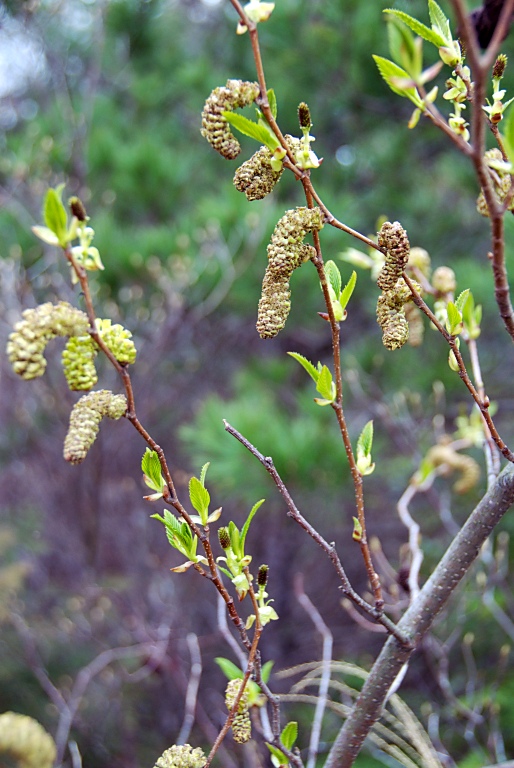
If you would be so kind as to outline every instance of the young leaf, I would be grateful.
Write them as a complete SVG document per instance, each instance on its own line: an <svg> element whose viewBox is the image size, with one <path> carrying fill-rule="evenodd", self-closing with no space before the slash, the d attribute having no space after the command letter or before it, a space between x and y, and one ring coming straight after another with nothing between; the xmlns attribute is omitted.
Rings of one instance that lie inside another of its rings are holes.
<svg viewBox="0 0 514 768"><path fill-rule="evenodd" d="M362 452L363 456L368 456L371 454L373 439L373 421L371 420L366 423L366 424L362 430L357 443L357 453Z"/></svg>
<svg viewBox="0 0 514 768"><path fill-rule="evenodd" d="M261 499L253 506L242 528L240 537L241 555L244 555L244 548L246 536L251 522L255 514L265 500Z"/></svg>
<svg viewBox="0 0 514 768"><path fill-rule="evenodd" d="M205 525L207 521L208 511L210 500L210 494L198 478L192 477L189 482L189 493L191 504L200 516L203 525Z"/></svg>
<svg viewBox="0 0 514 768"><path fill-rule="evenodd" d="M249 136L262 144L269 145L271 136L270 130L263 125L255 123L244 116L230 111L224 111L223 115L227 121L229 123L244 135ZM276 147L276 138L272 148Z"/></svg>
<svg viewBox="0 0 514 768"><path fill-rule="evenodd" d="M420 45L415 41L411 31L394 15L389 15L387 28L388 34L389 50L393 61L404 68L414 79L417 79L421 73L422 67L422 44Z"/></svg>
<svg viewBox="0 0 514 768"><path fill-rule="evenodd" d="M203 486L205 486L205 479L206 473L210 465L210 462L206 462L208 463L204 464L201 470L200 477L200 481Z"/></svg>
<svg viewBox="0 0 514 768"><path fill-rule="evenodd" d="M462 314L465 305L470 295L470 289L466 289L461 292L455 302L455 305L458 311Z"/></svg>
<svg viewBox="0 0 514 768"><path fill-rule="evenodd" d="M332 374L331 373L327 366L323 366L319 376L317 385L316 389L322 396L322 397L330 402L333 402L335 394L334 391Z"/></svg>
<svg viewBox="0 0 514 768"><path fill-rule="evenodd" d="M272 115L276 121L278 111L277 102L275 93L273 89L269 89L267 92L268 101Z"/></svg>
<svg viewBox="0 0 514 768"><path fill-rule="evenodd" d="M141 464L141 468L145 477L145 481L148 486L156 491L161 492L165 482L161 472L161 467L157 453L147 447L142 458Z"/></svg>
<svg viewBox="0 0 514 768"><path fill-rule="evenodd" d="M356 284L357 276L355 271L352 271L351 277L342 292L339 299L342 309L345 310L348 303L353 293Z"/></svg>
<svg viewBox="0 0 514 768"><path fill-rule="evenodd" d="M275 766L288 766L289 762L285 754L281 750L274 746L266 742L266 744L271 753L273 757L272 759Z"/></svg>
<svg viewBox="0 0 514 768"><path fill-rule="evenodd" d="M455 335L460 332L461 328L460 328L462 321L462 316L461 314L453 302L448 302L447 309L447 329L450 334Z"/></svg>
<svg viewBox="0 0 514 768"><path fill-rule="evenodd" d="M445 42L447 44L452 42L452 37L449 20L445 15L440 7L435 0L428 0L428 6L431 24L434 30L441 35Z"/></svg>
<svg viewBox="0 0 514 768"><path fill-rule="evenodd" d="M244 675L241 669L238 668L234 663L227 659L223 657L216 657L215 661L218 665L222 671L229 680L236 679L243 679Z"/></svg>
<svg viewBox="0 0 514 768"><path fill-rule="evenodd" d="M408 26L413 32L434 45L438 48L447 44L447 39L441 35L438 31L431 29L410 15L402 11L395 9L385 9L384 12L393 15Z"/></svg>
<svg viewBox="0 0 514 768"><path fill-rule="evenodd" d="M340 272L337 266L334 261L330 260L325 263L324 268L325 273L326 277L334 292L336 300L338 300L341 293L341 289L342 281Z"/></svg>
<svg viewBox="0 0 514 768"><path fill-rule="evenodd" d="M412 84L412 79L407 72L393 62L380 56L372 55L381 75L393 92L403 97L409 98L415 105L418 109L424 109L424 105L415 88ZM399 85L404 82L406 85Z"/></svg>
<svg viewBox="0 0 514 768"><path fill-rule="evenodd" d="M47 191L44 202L43 217L46 225L57 237L61 246L65 246L67 239L67 214L61 198L64 185L60 185L56 189L50 188Z"/></svg>
<svg viewBox="0 0 514 768"><path fill-rule="evenodd" d="M228 525L228 530L232 549L236 555L236 556L241 557L244 555L244 551L240 550L240 534L239 530L233 521L230 521Z"/></svg>
<svg viewBox="0 0 514 768"><path fill-rule="evenodd" d="M50 229L46 227L40 225L36 225L32 227L33 233L41 240L46 243L54 246L58 246L60 244L59 239L55 233Z"/></svg>
<svg viewBox="0 0 514 768"><path fill-rule="evenodd" d="M280 739L282 743L286 749L291 750L295 743L297 738L298 732L298 723L294 721L290 721L284 728L281 733Z"/></svg>
<svg viewBox="0 0 514 768"><path fill-rule="evenodd" d="M317 385L319 377L319 372L312 363L300 354L293 352L288 352L289 355L299 362L302 366L312 378Z"/></svg>

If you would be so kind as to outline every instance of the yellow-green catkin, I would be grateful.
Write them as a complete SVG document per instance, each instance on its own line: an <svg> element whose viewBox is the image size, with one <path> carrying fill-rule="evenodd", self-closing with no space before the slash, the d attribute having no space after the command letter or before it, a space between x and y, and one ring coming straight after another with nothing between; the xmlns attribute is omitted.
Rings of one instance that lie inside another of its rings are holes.
<svg viewBox="0 0 514 768"><path fill-rule="evenodd" d="M412 294L404 279L399 277L391 290L384 291L378 298L376 316L383 333L382 342L387 349L393 351L403 346L409 340L409 324L406 315L406 304L411 301ZM421 288L416 281L412 281L415 289L420 292Z"/></svg>
<svg viewBox="0 0 514 768"><path fill-rule="evenodd" d="M290 293L289 280L293 271L315 255L315 249L311 246L302 243L307 232L318 231L323 227L323 216L320 209L301 207L287 211L277 224L267 248L268 264L263 281L262 292L258 308L257 330L262 338L273 338L284 327L290 310Z"/></svg>
<svg viewBox="0 0 514 768"><path fill-rule="evenodd" d="M509 172L505 170L498 170L498 168L491 168L491 175L493 188L499 202L503 202L511 186L511 176ZM477 211L484 217L489 217L490 215L483 191L481 191L476 202ZM501 151L496 147L485 152L484 159L499 163L503 163L503 157ZM514 200L509 206L509 210L514 210Z"/></svg>
<svg viewBox="0 0 514 768"><path fill-rule="evenodd" d="M160 756L155 764L154 768L203 768L206 762L206 757L201 748L193 748L188 744L182 745L174 745L168 749Z"/></svg>
<svg viewBox="0 0 514 768"><path fill-rule="evenodd" d="M72 336L68 341L62 353L62 359L63 371L70 390L77 391L83 391L90 390L97 383L98 378L94 363L98 348L90 335L88 334L83 336Z"/></svg>
<svg viewBox="0 0 514 768"><path fill-rule="evenodd" d="M64 443L64 459L72 464L79 464L85 459L90 448L94 442L98 433L100 422L104 416L116 420L123 416L127 408L127 401L125 395L114 395L110 390L99 390L82 396L72 409L68 431Z"/></svg>
<svg viewBox="0 0 514 768"><path fill-rule="evenodd" d="M32 309L25 310L22 315L23 319L16 324L13 331L10 335L7 346L7 353L14 371L24 379L28 380L43 376L47 363L44 357L44 353L46 346L50 340L58 336L66 337L87 335L89 324L87 314L65 302L61 302L55 305L49 302Z"/></svg>
<svg viewBox="0 0 514 768"><path fill-rule="evenodd" d="M251 722L249 714L248 695L246 687L238 704L238 708L232 723L232 729L234 740L238 743L245 743L251 739ZM227 685L225 693L225 703L228 710L232 710L237 696L243 682L241 679L232 679Z"/></svg>
<svg viewBox="0 0 514 768"><path fill-rule="evenodd" d="M103 341L118 361L123 364L134 364L136 357L136 349L132 337L132 333L119 324L112 325L110 320L101 320L98 324L99 332Z"/></svg>
<svg viewBox="0 0 514 768"><path fill-rule="evenodd" d="M206 101L202 114L202 126L201 133L218 153L227 159L233 159L238 156L241 150L240 144L231 131L230 125L224 117L223 112L251 105L258 96L260 91L258 83L238 80L228 80L225 86L214 89Z"/></svg>
<svg viewBox="0 0 514 768"><path fill-rule="evenodd" d="M477 485L480 475L480 467L477 461L473 458L467 455L459 453L453 449L450 445L439 444L431 448L428 452L425 460L435 468L445 465L447 469L443 474L449 474L453 472L458 472L460 476L458 480L453 484L453 489L456 493L463 494L470 490Z"/></svg>
<svg viewBox="0 0 514 768"><path fill-rule="evenodd" d="M393 223L386 221L383 224L378 235L378 243L385 253L385 263L379 274L377 281L378 286L384 291L393 289L397 281L401 276L409 260L410 246L407 234L401 224L397 221Z"/></svg>
<svg viewBox="0 0 514 768"><path fill-rule="evenodd" d="M277 172L271 166L273 154L266 146L262 146L254 155L237 169L233 181L237 190L243 192L249 201L260 200L270 194L280 179L284 169L283 164ZM299 149L301 140L286 134L286 140L293 153Z"/></svg>
<svg viewBox="0 0 514 768"><path fill-rule="evenodd" d="M0 765L4 765L4 757L9 761L5 764L11 764L10 760L16 761L17 768L52 768L55 760L57 751L53 739L37 721L30 717L12 712L7 712L0 715Z"/></svg>

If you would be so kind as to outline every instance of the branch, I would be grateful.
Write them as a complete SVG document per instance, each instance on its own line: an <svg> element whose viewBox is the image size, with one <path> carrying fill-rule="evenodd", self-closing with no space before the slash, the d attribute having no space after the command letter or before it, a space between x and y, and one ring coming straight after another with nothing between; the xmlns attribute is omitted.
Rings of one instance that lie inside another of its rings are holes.
<svg viewBox="0 0 514 768"><path fill-rule="evenodd" d="M478 555L481 547L491 532L514 502L514 467L510 463L502 472L495 483L481 500L451 544L416 600L398 623L398 629L411 638L416 647L431 627L436 616L442 609ZM401 645L394 637L390 637L384 646L350 714L335 741L324 768L350 768L371 728L380 716L381 709L393 681L412 653L412 649Z"/></svg>

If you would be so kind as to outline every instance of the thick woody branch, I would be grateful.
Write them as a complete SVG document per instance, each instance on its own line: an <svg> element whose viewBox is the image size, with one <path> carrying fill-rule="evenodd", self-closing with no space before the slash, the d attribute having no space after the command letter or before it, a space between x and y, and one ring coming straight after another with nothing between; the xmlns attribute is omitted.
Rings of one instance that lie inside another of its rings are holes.
<svg viewBox="0 0 514 768"><path fill-rule="evenodd" d="M418 646L421 640L431 627L437 615L444 607L458 585L477 557L481 547L491 532L514 502L514 466L509 464L479 503L451 544L435 570L421 591L418 598L411 606L397 625L398 629L411 639L414 647ZM395 637L390 637L384 646L350 714L338 735L324 768L351 768L370 730L379 717L390 687L403 666L409 659L413 650L399 643Z"/></svg>

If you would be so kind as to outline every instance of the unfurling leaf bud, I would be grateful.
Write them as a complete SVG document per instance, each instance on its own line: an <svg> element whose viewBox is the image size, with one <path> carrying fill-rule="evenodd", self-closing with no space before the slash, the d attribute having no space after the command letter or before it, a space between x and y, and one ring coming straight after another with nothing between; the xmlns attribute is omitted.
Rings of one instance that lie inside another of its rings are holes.
<svg viewBox="0 0 514 768"><path fill-rule="evenodd" d="M293 271L315 254L314 247L302 244L307 232L318 231L323 227L323 215L319 208L310 209L301 207L287 211L276 226L267 249L268 263L263 281L261 298L259 302L257 328L261 338L273 338L284 326L290 311L290 295L289 280Z"/></svg>
<svg viewBox="0 0 514 768"><path fill-rule="evenodd" d="M154 768L203 768L206 763L206 757L201 748L197 748L193 749L188 743L183 745L174 745L165 751L157 761Z"/></svg>
<svg viewBox="0 0 514 768"><path fill-rule="evenodd" d="M223 550L228 550L231 546L231 542L228 530L226 527L221 527L218 531L218 539L221 546Z"/></svg>
<svg viewBox="0 0 514 768"><path fill-rule="evenodd" d="M64 374L70 390L75 391L81 391L90 390L97 382L98 378L95 367L94 362L98 349L91 336L88 334L80 337L74 336L70 337L62 354L62 361Z"/></svg>
<svg viewBox="0 0 514 768"><path fill-rule="evenodd" d="M21 768L52 768L57 752L55 743L52 738L38 722L30 717L12 712L6 712L0 715L0 755L7 760L6 764L15 764Z"/></svg>
<svg viewBox="0 0 514 768"><path fill-rule="evenodd" d="M382 226L378 236L378 243L385 253L385 262L384 266L380 272L377 282L378 286L384 291L391 290L401 276L409 260L410 246L407 234L399 222L393 223L386 221Z"/></svg>
<svg viewBox="0 0 514 768"><path fill-rule="evenodd" d="M246 743L251 737L251 723L248 711L249 707L249 697L248 688L246 687L239 701L237 711L232 724L232 729L234 740L238 743ZM236 678L228 682L225 693L225 703L228 710L232 710L240 690L243 683L242 679Z"/></svg>
<svg viewBox="0 0 514 768"><path fill-rule="evenodd" d="M127 408L127 401L125 395L115 395L107 390L99 390L83 396L74 406L71 413L69 426L64 445L64 459L72 464L78 464L84 460L98 433L100 423L103 417L108 417L117 420L123 416Z"/></svg>
<svg viewBox="0 0 514 768"><path fill-rule="evenodd" d="M305 102L301 102L298 107L298 114L299 124L302 129L310 130L312 124L309 107Z"/></svg>
<svg viewBox="0 0 514 768"><path fill-rule="evenodd" d="M82 202L78 197L74 196L69 199L69 204L70 210L73 216L81 222L86 222L88 218L86 212L85 208Z"/></svg>
<svg viewBox="0 0 514 768"><path fill-rule="evenodd" d="M60 302L59 304L45 303L33 309L25 310L22 315L23 319L16 324L13 333L10 334L7 346L7 353L15 373L28 380L42 376L47 366L44 354L47 343L52 339L58 336L83 336L87 334L89 324L87 315L66 302Z"/></svg>
<svg viewBox="0 0 514 768"><path fill-rule="evenodd" d="M264 564L259 567L257 578L257 583L259 587L265 587L267 583L268 577L269 565Z"/></svg>
<svg viewBox="0 0 514 768"><path fill-rule="evenodd" d="M234 159L240 153L241 148L239 143L232 133L229 124L225 118L223 112L249 106L256 99L260 92L258 83L238 80L228 80L225 86L214 89L206 101L202 114L202 126L201 133L219 154L228 159Z"/></svg>

